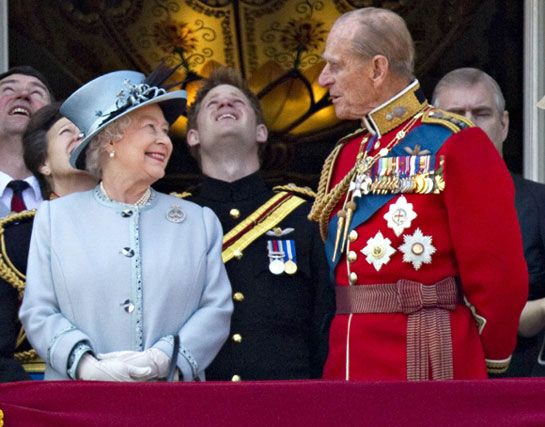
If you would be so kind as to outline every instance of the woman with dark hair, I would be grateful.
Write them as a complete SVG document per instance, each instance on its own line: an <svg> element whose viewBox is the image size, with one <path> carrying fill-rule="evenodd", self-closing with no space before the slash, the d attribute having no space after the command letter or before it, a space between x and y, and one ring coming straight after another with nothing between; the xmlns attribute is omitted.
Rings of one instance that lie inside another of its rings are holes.
<svg viewBox="0 0 545 427"><path fill-rule="evenodd" d="M29 372L35 379L43 375L44 364L28 343L17 317L17 312L26 284L26 266L35 210L31 210L10 215L0 219L0 332L0 381L11 381L29 379ZM96 185L96 179L86 172L71 167L69 161L70 153L81 139L79 129L59 112L60 102L43 107L32 116L23 138L23 155L27 167L38 179L44 199L49 199L92 188Z"/></svg>
<svg viewBox="0 0 545 427"><path fill-rule="evenodd" d="M35 114L36 118L30 122L23 139L24 151L23 155L26 166L38 179L43 196L45 200L62 196L78 191L83 191L93 188L98 180L87 172L72 167L69 162L70 154L77 145L81 139L79 129L69 120L59 113L60 103L54 103L41 109Z"/></svg>

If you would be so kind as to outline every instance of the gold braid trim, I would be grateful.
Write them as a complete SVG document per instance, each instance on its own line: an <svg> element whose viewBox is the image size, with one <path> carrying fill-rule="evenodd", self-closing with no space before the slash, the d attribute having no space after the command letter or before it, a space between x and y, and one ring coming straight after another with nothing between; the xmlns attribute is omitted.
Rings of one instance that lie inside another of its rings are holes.
<svg viewBox="0 0 545 427"><path fill-rule="evenodd" d="M510 355L507 359L501 360L495 360L485 359L486 364L488 373L491 374L501 374L507 371L508 368L511 360L511 356Z"/></svg>
<svg viewBox="0 0 545 427"><path fill-rule="evenodd" d="M13 264L7 253L4 235L6 225L8 225L14 222L26 220L34 217L36 213L35 208L34 210L25 211L18 213L12 214L0 220L0 277L13 286L18 292L19 299L22 300L26 283L26 278L25 274L19 271Z"/></svg>
<svg viewBox="0 0 545 427"><path fill-rule="evenodd" d="M181 192L171 192L170 195L181 199L185 199L191 197L193 194L190 192L185 191Z"/></svg>
<svg viewBox="0 0 545 427"><path fill-rule="evenodd" d="M298 196L285 192L279 192L227 233L223 237L222 259L225 264L229 261L253 242L267 231L273 228L289 215L294 210L306 201Z"/></svg>
<svg viewBox="0 0 545 427"><path fill-rule="evenodd" d="M333 189L332 191L328 193L324 203L324 207L320 215L319 223L321 236L324 241L327 237L327 230L331 213L342 197L345 195L356 172L356 167L355 165Z"/></svg>
<svg viewBox="0 0 545 427"><path fill-rule="evenodd" d="M273 187L273 191L278 192L283 191L304 196L311 198L316 198L316 193L309 187L300 187L293 183L290 183L285 185L280 185Z"/></svg>
<svg viewBox="0 0 545 427"><path fill-rule="evenodd" d="M325 160L322 169L318 186L317 194L308 217L310 220L319 221L320 213L324 206L323 202L326 195L327 188L330 180L333 169L332 165L336 159L342 147L342 144L338 144L332 151Z"/></svg>
<svg viewBox="0 0 545 427"><path fill-rule="evenodd" d="M33 349L25 351L17 352L14 354L14 359L22 363L31 361L35 360L39 357L37 353L34 349Z"/></svg>
<svg viewBox="0 0 545 427"><path fill-rule="evenodd" d="M327 231L330 215L333 210L343 196L347 191L356 172L356 164L330 192L327 192L330 182L333 169L333 165L343 145L339 143L325 161L319 183L318 194L309 215L309 219L314 220L319 222L321 238L325 241L327 235Z"/></svg>

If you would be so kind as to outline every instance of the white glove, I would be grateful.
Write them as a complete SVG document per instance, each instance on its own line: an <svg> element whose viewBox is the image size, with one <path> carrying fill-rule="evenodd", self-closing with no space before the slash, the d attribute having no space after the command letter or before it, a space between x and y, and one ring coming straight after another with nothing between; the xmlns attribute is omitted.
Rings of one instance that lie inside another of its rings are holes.
<svg viewBox="0 0 545 427"><path fill-rule="evenodd" d="M128 364L118 359L98 360L90 354L84 354L80 360L77 369L76 378L84 380L107 381L145 381L152 375L151 368L147 367L140 367Z"/></svg>
<svg viewBox="0 0 545 427"><path fill-rule="evenodd" d="M98 355L98 358L105 361L110 360L118 360L134 367L143 368L150 368L153 377L148 379L153 379L166 378L168 374L170 363L170 358L162 351L156 348L150 348L142 352L124 351L113 352Z"/></svg>

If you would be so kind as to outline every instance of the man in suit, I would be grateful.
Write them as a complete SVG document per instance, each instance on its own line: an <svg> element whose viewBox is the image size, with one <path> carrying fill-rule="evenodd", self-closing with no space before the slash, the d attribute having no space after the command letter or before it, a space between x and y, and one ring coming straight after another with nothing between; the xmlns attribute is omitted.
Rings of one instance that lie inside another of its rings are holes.
<svg viewBox="0 0 545 427"><path fill-rule="evenodd" d="M540 376L545 374L543 347L543 334L545 326L545 185L525 179L520 176L512 174L515 190L515 204L520 225L529 276L529 299L522 312L520 320L518 342L509 368L505 376ZM436 85L433 96L433 104L437 107L461 115L470 120L485 131L499 153L503 158L503 144L507 137L509 128L509 115L505 107L505 99L497 82L489 75L483 71L475 68L459 68L446 74Z"/></svg>
<svg viewBox="0 0 545 427"><path fill-rule="evenodd" d="M190 200L213 210L220 219L224 233L222 254L232 287L234 308L229 339L206 371L206 380L262 380L320 378L327 349L327 314L334 310L333 289L328 279L328 269L317 227L307 219L309 204L303 199L312 191L288 186L271 190L260 174L260 156L267 140L268 132L258 100L234 69L222 68L217 70L205 81L189 111L187 140L190 150L199 163L204 176L201 184Z"/></svg>
<svg viewBox="0 0 545 427"><path fill-rule="evenodd" d="M47 80L40 72L29 66L18 66L11 68L0 75L0 217L6 215L11 211L18 211L34 208L41 202L42 198L37 180L25 166L22 153L22 137L32 114L54 99Z"/></svg>

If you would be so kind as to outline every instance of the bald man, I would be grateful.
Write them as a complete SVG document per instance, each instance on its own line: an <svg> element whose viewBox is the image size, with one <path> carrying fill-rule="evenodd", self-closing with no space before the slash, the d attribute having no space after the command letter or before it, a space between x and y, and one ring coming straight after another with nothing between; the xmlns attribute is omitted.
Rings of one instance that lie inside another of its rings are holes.
<svg viewBox="0 0 545 427"><path fill-rule="evenodd" d="M515 188L515 203L521 230L529 277L529 300L522 311L519 327L519 337L512 361L505 376L545 376L543 346L545 327L545 185L525 179L517 175L512 175ZM436 107L464 116L485 131L502 158L503 145L507 137L509 128L509 115L505 107L505 99L497 82L489 75L483 71L475 68L459 68L448 73L439 81L435 88L432 100Z"/></svg>
<svg viewBox="0 0 545 427"><path fill-rule="evenodd" d="M333 379L381 380L475 379L488 377L486 373L506 370L515 346L518 320L527 296L527 276L513 198L513 184L506 167L484 132L463 118L431 107L413 74L414 50L413 42L404 20L388 9L364 8L343 14L335 23L328 36L323 58L326 62L318 82L328 89L336 114L340 119L361 120L362 129L342 139L325 162L316 201L310 216L319 222L332 272L336 281L337 312L330 329L330 346L323 376Z"/></svg>

